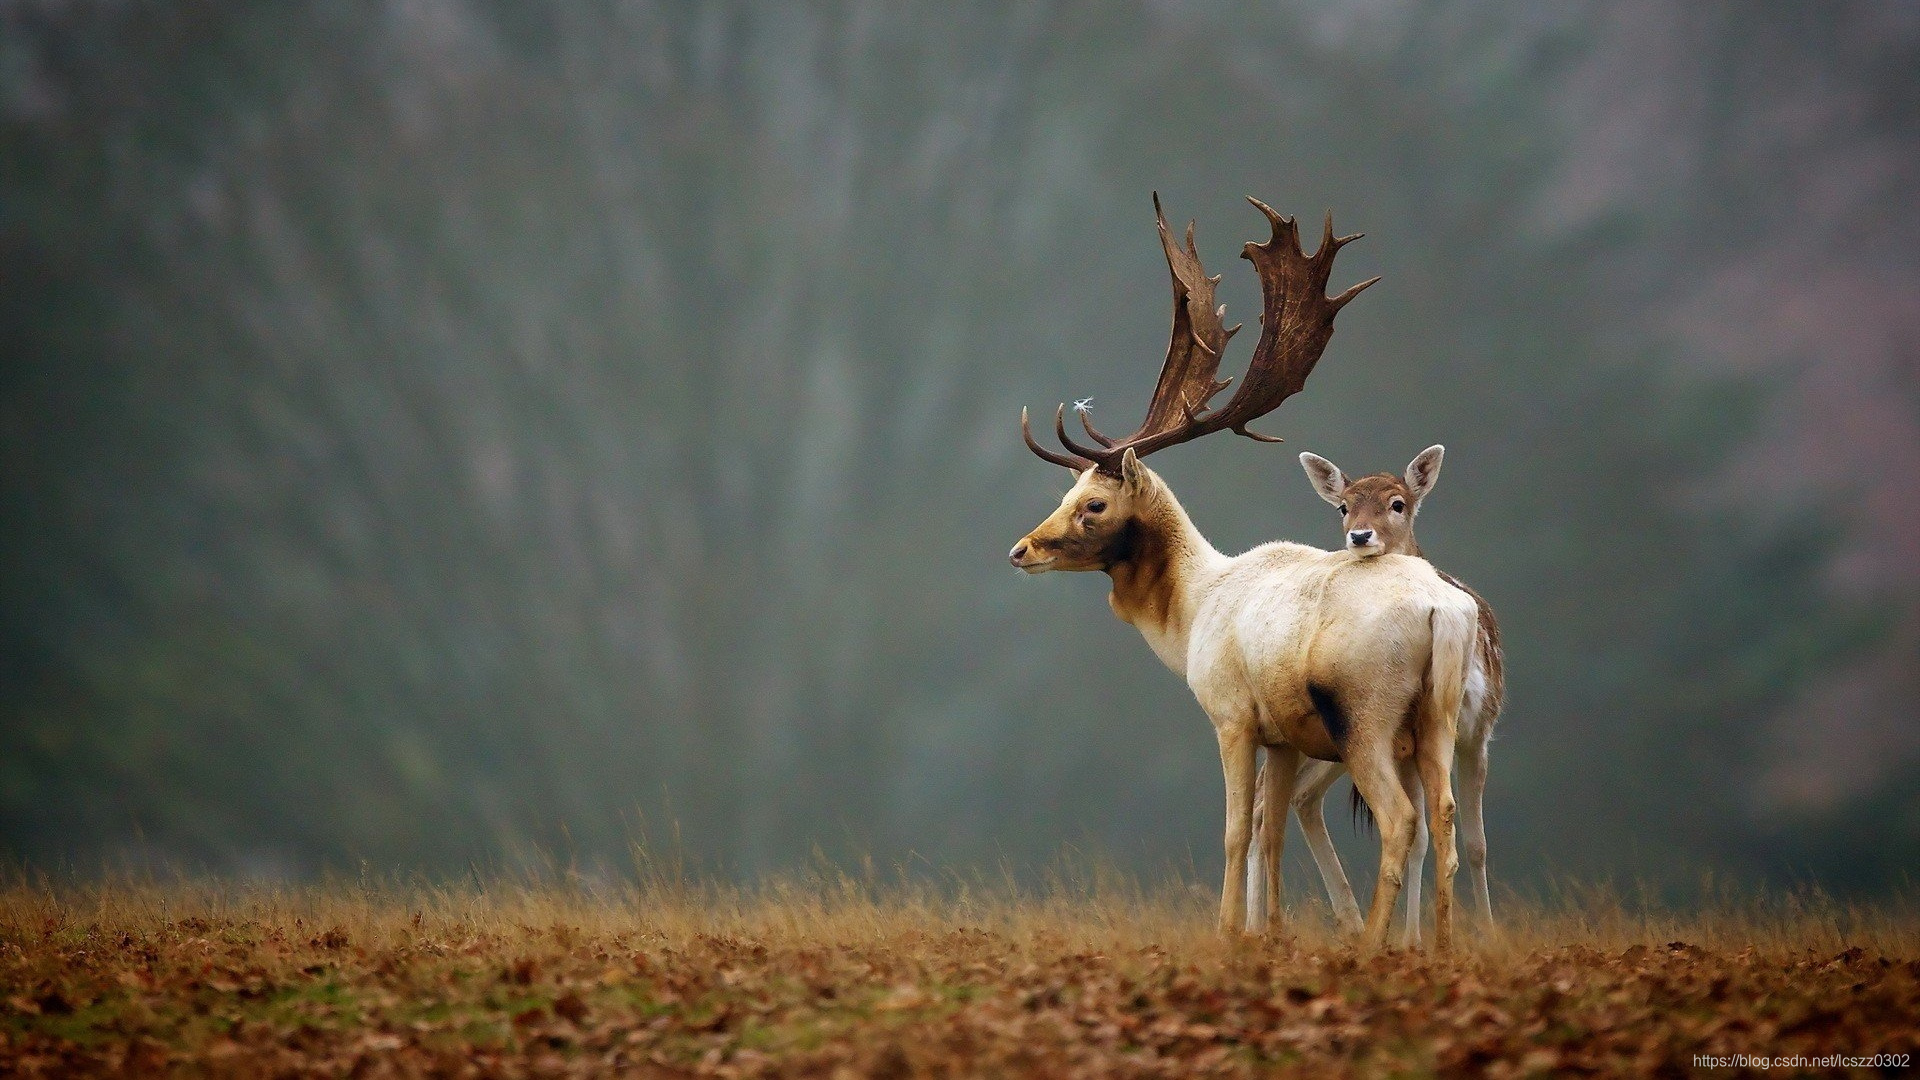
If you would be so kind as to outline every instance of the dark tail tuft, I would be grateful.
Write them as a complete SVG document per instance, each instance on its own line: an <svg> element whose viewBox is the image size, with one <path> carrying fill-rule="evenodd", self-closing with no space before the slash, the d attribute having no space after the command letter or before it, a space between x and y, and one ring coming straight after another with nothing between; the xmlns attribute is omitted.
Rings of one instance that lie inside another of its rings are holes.
<svg viewBox="0 0 1920 1080"><path fill-rule="evenodd" d="M1358 791L1356 786L1350 785L1350 806L1353 824L1355 829L1370 832L1374 830L1375 821L1369 805Z"/></svg>

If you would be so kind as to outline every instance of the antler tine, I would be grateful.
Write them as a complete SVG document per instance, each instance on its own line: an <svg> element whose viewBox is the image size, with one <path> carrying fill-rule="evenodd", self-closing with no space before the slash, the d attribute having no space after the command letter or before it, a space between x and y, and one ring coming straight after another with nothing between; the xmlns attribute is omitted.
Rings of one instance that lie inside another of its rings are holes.
<svg viewBox="0 0 1920 1080"><path fill-rule="evenodd" d="M1049 463L1061 466L1079 472L1093 466L1095 462L1068 456L1047 449L1037 443L1031 434L1028 411L1023 406L1021 418L1021 431L1026 445L1033 453Z"/></svg>
<svg viewBox="0 0 1920 1080"><path fill-rule="evenodd" d="M1107 436L1095 429L1091 422L1088 409L1077 409L1082 423L1088 435L1103 447L1113 447L1117 440Z"/></svg>
<svg viewBox="0 0 1920 1080"><path fill-rule="evenodd" d="M1230 428L1234 433L1262 443L1283 443L1285 439L1275 436L1271 436L1248 429L1243 423Z"/></svg>
<svg viewBox="0 0 1920 1080"><path fill-rule="evenodd" d="M1333 230L1332 215L1330 210L1325 215L1323 238L1320 246L1312 256L1315 260L1325 258L1330 264L1332 255L1348 244L1363 237L1365 233L1357 233L1342 237L1336 236Z"/></svg>
<svg viewBox="0 0 1920 1080"><path fill-rule="evenodd" d="M1366 234L1358 233L1343 237L1336 236L1333 229L1332 214L1329 210L1325 216L1323 236L1319 246L1309 260L1314 269L1314 280L1323 292L1330 277L1334 256L1348 244L1361 238ZM1337 300L1336 310L1366 285L1362 285L1344 295L1346 300Z"/></svg>
<svg viewBox="0 0 1920 1080"><path fill-rule="evenodd" d="M1303 257L1305 253L1299 242L1299 234L1296 219L1291 216L1282 215L1266 204L1252 196L1247 196L1248 201L1263 213L1271 223L1272 235L1269 244L1278 243L1283 237L1290 240L1292 249Z"/></svg>
<svg viewBox="0 0 1920 1080"><path fill-rule="evenodd" d="M1353 299L1363 291L1382 280L1380 276L1376 276L1348 288L1336 297L1329 298L1328 302L1335 312L1343 308ZM1357 239L1359 234L1352 238Z"/></svg>
<svg viewBox="0 0 1920 1080"><path fill-rule="evenodd" d="M1082 446L1072 441L1066 432L1064 421L1065 406L1063 402L1056 410L1055 427L1056 436L1062 445L1070 452L1092 462L1100 461L1104 458L1102 451Z"/></svg>

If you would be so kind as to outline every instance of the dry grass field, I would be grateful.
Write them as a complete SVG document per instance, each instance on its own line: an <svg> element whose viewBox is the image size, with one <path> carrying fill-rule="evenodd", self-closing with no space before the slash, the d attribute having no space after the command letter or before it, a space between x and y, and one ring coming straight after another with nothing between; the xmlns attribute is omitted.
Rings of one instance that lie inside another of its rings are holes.
<svg viewBox="0 0 1920 1080"><path fill-rule="evenodd" d="M1909 903L1859 909L1806 896L1722 903L1704 914L1652 914L1602 894L1506 904L1506 928L1447 959L1400 951L1366 958L1340 942L1310 905L1284 936L1223 941L1210 930L1211 895L1195 887L1144 888L1108 876L1023 894L1007 886L890 887L832 874L746 891L663 881L611 888L572 882L451 887L353 884L277 889L182 881L56 886L20 877L0 889L0 1074L849 1076L1636 1075L1735 1074L1696 1066L1696 1055L1908 1055L1920 1038L1920 920ZM1770 1076L1837 1070L1773 1065Z"/></svg>

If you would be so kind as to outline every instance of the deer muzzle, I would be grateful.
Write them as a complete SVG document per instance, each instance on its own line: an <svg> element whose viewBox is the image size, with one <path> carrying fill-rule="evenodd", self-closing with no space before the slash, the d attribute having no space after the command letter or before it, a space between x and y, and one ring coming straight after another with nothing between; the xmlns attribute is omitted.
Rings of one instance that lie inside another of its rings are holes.
<svg viewBox="0 0 1920 1080"><path fill-rule="evenodd" d="M1038 546L1029 538L1024 538L1008 553L1011 565L1028 573L1040 573L1049 568L1054 561L1053 556L1043 556L1039 553Z"/></svg>

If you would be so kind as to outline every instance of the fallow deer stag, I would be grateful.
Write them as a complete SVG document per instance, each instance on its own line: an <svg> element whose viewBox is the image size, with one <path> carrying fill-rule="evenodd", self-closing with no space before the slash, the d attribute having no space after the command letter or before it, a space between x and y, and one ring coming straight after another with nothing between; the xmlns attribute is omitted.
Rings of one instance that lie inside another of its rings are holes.
<svg viewBox="0 0 1920 1080"><path fill-rule="evenodd" d="M1362 937L1367 949L1383 946L1417 820L1407 783L1418 773L1424 784L1436 843L1436 947L1450 947L1453 852L1452 754L1475 618L1472 600L1445 582L1424 560L1394 554L1369 560L1282 541L1229 558L1204 539L1164 481L1140 461L1150 453L1224 429L1269 442L1246 427L1301 389L1330 339L1335 315L1373 280L1330 298L1324 293L1337 250L1358 237L1334 237L1330 216L1318 251L1306 256L1294 221L1251 199L1270 221L1271 238L1242 250L1260 274L1263 294L1262 333L1240 387L1223 407L1208 404L1231 380L1216 380L1221 353L1234 331L1225 328L1189 228L1184 247L1175 243L1155 198L1156 218L1174 289L1173 327L1167 355L1143 425L1125 438L1104 437L1081 412L1092 446L1080 445L1065 431L1064 405L1056 410L1055 431L1065 454L1036 444L1023 411L1022 436L1035 455L1076 472L1076 480L1055 511L1011 550L1011 563L1028 572L1101 570L1111 577L1110 607L1138 629L1160 659L1186 681L1214 725L1226 786L1225 873L1218 921L1224 932L1242 929L1257 747L1268 749L1267 804L1287 806L1302 756L1345 764L1380 825L1381 870ZM1260 841L1266 866L1279 867L1285 815L1271 815ZM1279 880L1276 872L1266 880L1268 907L1278 912Z"/></svg>
<svg viewBox="0 0 1920 1080"><path fill-rule="evenodd" d="M1461 839L1479 916L1488 927L1493 919L1486 869L1486 838L1482 811L1490 741L1505 698L1504 663L1498 622L1488 602L1461 581L1442 571L1439 576L1472 597L1477 607L1478 625L1456 736ZM1415 518L1437 483L1445 448L1435 444L1414 457L1401 477L1384 472L1349 480L1333 462L1307 452L1299 458L1316 492L1340 512L1346 548L1366 558L1391 553L1425 558L1414 534ZM1344 770L1334 762L1309 761L1300 766L1292 803L1337 917L1351 927L1361 922L1355 896L1328 835L1322 806L1326 793ZM1419 943L1420 877L1428 837L1424 818L1418 822L1406 873L1404 943ZM1249 862L1249 926L1264 922L1261 854L1255 851ZM1263 827L1268 807L1257 798L1254 819L1256 832Z"/></svg>

